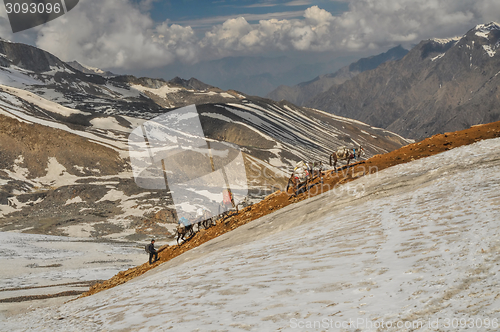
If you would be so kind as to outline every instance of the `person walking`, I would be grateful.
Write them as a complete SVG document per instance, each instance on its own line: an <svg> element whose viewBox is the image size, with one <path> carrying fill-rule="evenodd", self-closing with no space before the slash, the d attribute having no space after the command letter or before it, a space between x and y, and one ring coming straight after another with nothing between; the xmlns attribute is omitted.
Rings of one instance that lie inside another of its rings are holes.
<svg viewBox="0 0 500 332"><path fill-rule="evenodd" d="M153 239L152 239L150 244L147 245L147 251L149 254L149 264L152 264L158 260L158 253L156 249L154 247L155 240ZM155 260L152 263L152 259L154 255Z"/></svg>

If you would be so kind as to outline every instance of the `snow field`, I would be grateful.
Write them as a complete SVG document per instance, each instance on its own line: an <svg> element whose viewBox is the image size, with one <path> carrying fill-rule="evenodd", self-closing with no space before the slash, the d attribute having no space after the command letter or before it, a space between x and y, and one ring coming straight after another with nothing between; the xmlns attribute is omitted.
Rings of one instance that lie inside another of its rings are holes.
<svg viewBox="0 0 500 332"><path fill-rule="evenodd" d="M85 239L9 232L0 232L0 283L0 299L38 294L52 294L72 289L79 290L87 290L77 286L73 287L68 285L56 287L51 285L108 279L120 271L144 263L147 259L143 249L134 247L130 244L124 243L101 243L91 242ZM7 316L16 312L23 313L29 305L37 306L46 301L50 301L61 304L70 299L67 297L57 299L15 303L0 303L0 330L4 331L3 322Z"/></svg>
<svg viewBox="0 0 500 332"><path fill-rule="evenodd" d="M10 318L2 324L10 330L19 330L19 326L56 331L124 330L147 331L153 330L198 331L224 330L287 331L299 330L344 331L353 330L378 331L382 320L393 325L384 327L383 331L436 331L435 325L429 324L437 322L440 331L462 331L468 328L452 327L452 320L467 319L470 324L483 324L480 330L495 331L493 325L486 329L486 320L500 319L500 300L497 295L500 272L498 253L500 249L499 191L500 187L500 139L494 139L455 149L432 157L400 165L357 180L366 188L362 197L332 197L327 193L290 206L239 228L182 255L121 286L64 305ZM317 322L331 325L313 328ZM408 327L407 322L417 324L417 328Z"/></svg>

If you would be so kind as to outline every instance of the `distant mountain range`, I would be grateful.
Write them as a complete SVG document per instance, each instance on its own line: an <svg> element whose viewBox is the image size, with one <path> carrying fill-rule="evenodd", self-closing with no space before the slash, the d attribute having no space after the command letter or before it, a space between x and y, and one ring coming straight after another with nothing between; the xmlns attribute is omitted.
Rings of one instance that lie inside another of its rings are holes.
<svg viewBox="0 0 500 332"><path fill-rule="evenodd" d="M397 46L384 53L366 58L363 58L351 64L340 69L334 73L321 75L310 81L297 84L293 86L282 85L265 96L276 101L287 100L297 105L303 106L308 104L308 101L317 95L330 89L332 86L341 84L362 72L374 69L384 62L398 60L404 57L409 51L400 46Z"/></svg>
<svg viewBox="0 0 500 332"><path fill-rule="evenodd" d="M248 95L264 97L271 91L284 84L296 84L305 80L309 80L323 73L334 71L353 61L347 57L315 61L311 58L305 63L301 60L290 58L286 56L270 57L245 56L227 57L220 59L200 62L195 64L183 65L172 65L146 73L146 75L154 77L172 77L176 76L187 77L195 77L202 81L225 90L231 89L240 91Z"/></svg>
<svg viewBox="0 0 500 332"><path fill-rule="evenodd" d="M0 230L22 230L35 233L100 237L116 239L138 240L153 236L165 236L175 221L170 194L161 190L149 191L138 187L134 181L129 158L127 140L131 131L146 121L179 107L196 104L203 129L207 139L225 141L237 144L242 149L248 180L251 199L255 201L284 186L291 168L300 160L320 160L327 163L329 153L341 145L364 145L368 156L393 150L409 142L400 136L356 121L308 108L298 107L288 102L276 102L262 98L249 96L233 90L224 91L204 83L194 78L187 80L176 78L170 81L132 76L100 76L98 68L86 73L42 50L28 45L0 41Z"/></svg>
<svg viewBox="0 0 500 332"><path fill-rule="evenodd" d="M435 39L422 41L400 60L383 63L375 69L363 72L341 84L334 85L326 91L315 96L306 102L307 106L317 108L338 115L356 119L397 133L405 137L420 139L434 134L464 129L476 124L493 122L500 120L500 51L500 25L493 22L476 26L461 37L447 40Z"/></svg>

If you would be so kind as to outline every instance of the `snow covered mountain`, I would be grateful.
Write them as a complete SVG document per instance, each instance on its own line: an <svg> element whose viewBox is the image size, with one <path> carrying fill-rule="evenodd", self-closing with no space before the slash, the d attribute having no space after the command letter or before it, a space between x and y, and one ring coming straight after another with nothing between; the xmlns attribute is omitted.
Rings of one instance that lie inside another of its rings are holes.
<svg viewBox="0 0 500 332"><path fill-rule="evenodd" d="M247 330L269 331L308 330L408 331L467 330L497 330L499 325L497 316L500 303L497 290L500 276L498 260L500 225L498 217L498 194L500 187L500 137L457 148L438 155L399 165L359 179L352 183L365 189L356 196L332 197L328 192L277 211L217 238L166 263L127 283L89 297L11 317L0 323L4 330L19 331L28 329L58 331L141 330L207 331L212 330L236 331Z"/></svg>
<svg viewBox="0 0 500 332"><path fill-rule="evenodd" d="M323 112L245 95L234 91L222 91L195 79L185 80L176 78L168 82L164 80L126 76L105 77L81 72L42 50L26 45L0 41L0 152L2 156L0 163L0 230L6 231L13 230L44 234L88 236L134 240L154 236L167 236L175 219L170 197L165 191L145 191L135 184L129 161L127 139L131 131L146 121L177 107L196 104L205 135L209 138L234 143L241 147L250 181L250 195L254 201L285 185L289 170L298 160L328 160L328 154L340 145L364 145L368 156L393 150L409 142L392 133L356 121L334 116Z"/></svg>
<svg viewBox="0 0 500 332"><path fill-rule="evenodd" d="M366 71L340 85L335 86L310 100L306 105L338 115L356 119L397 133L403 136L418 139L447 131L453 131L467 128L474 124L494 122L500 119L500 110L498 102L500 95L498 87L500 83L500 25L494 22L478 25L459 38L447 40L436 39L423 41L416 46L401 60L384 64L374 70Z"/></svg>

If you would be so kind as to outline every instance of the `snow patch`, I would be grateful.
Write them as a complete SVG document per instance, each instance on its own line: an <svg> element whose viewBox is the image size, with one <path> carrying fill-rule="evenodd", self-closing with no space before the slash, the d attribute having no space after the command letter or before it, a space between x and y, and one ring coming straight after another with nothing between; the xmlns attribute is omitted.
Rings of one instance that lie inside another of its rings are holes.
<svg viewBox="0 0 500 332"><path fill-rule="evenodd" d="M75 287L58 288L49 286L65 283L108 279L120 271L142 264L146 261L143 248L138 248L129 243L97 243L88 240L88 236L86 231L90 231L86 224L81 224L81 238L74 238L10 232L0 232L0 288L4 290L0 294L1 299L34 294L50 294L67 290L75 290ZM0 303L0 329L4 332L4 314L10 310L16 310L16 304L10 303ZM5 290L19 287L46 287L39 290ZM45 300L30 302L32 306L46 305ZM62 300L54 303L60 303L69 299L63 296ZM19 326L15 329L24 330L23 326Z"/></svg>
<svg viewBox="0 0 500 332"><path fill-rule="evenodd" d="M100 118L95 118L90 121L91 124L95 127L101 129L111 130L115 130L125 132L129 132L132 130L129 128L127 128L121 125L115 117L98 117Z"/></svg>
<svg viewBox="0 0 500 332"><path fill-rule="evenodd" d="M220 96L226 98L235 98L234 96L228 93L224 92L220 93Z"/></svg>
<svg viewBox="0 0 500 332"><path fill-rule="evenodd" d="M3 85L20 88L24 88L27 85L46 85L43 82L35 79L30 76L23 73L12 68L0 68L0 84Z"/></svg>
<svg viewBox="0 0 500 332"><path fill-rule="evenodd" d="M126 158L128 157L128 146L126 142L118 141L98 136L91 133L81 131L77 130L71 129L67 126L61 123L46 120L37 118L15 109L10 108L8 109L3 109L3 113L11 114L9 116L17 119L20 121L35 123L57 129L60 129L68 132L74 134L84 137L96 143L100 144L118 151L121 157Z"/></svg>
<svg viewBox="0 0 500 332"><path fill-rule="evenodd" d="M91 113L79 111L79 110L69 108L48 100L27 91L20 89L11 87L4 85L0 85L3 90L15 96L39 107L45 110L55 113L60 114L66 117L75 114L79 114L90 115Z"/></svg>
<svg viewBox="0 0 500 332"><path fill-rule="evenodd" d="M496 53L496 51L492 49L493 48L489 45L483 45L483 48L489 56L490 57L494 57Z"/></svg>
<svg viewBox="0 0 500 332"><path fill-rule="evenodd" d="M460 40L462 38L458 36L456 36L456 37L440 39L441 38L437 38L431 39L431 40L437 43L443 44L447 44L451 42L456 42Z"/></svg>
<svg viewBox="0 0 500 332"><path fill-rule="evenodd" d="M81 203L84 202L80 196L77 196L71 199L68 199L65 204L65 206L71 204L77 203Z"/></svg>
<svg viewBox="0 0 500 332"><path fill-rule="evenodd" d="M129 89L121 88L107 82L103 91L104 93L104 91L108 94L110 93L109 92L105 90L108 89L116 94L120 95L125 98L138 98L140 95L140 91L137 90L139 89L132 89L134 88Z"/></svg>
<svg viewBox="0 0 500 332"><path fill-rule="evenodd" d="M214 91L209 91L207 92L197 92L193 94L198 95L207 95L211 96L219 94L218 93Z"/></svg>
<svg viewBox="0 0 500 332"><path fill-rule="evenodd" d="M175 93L180 91L184 89L176 87L171 87L167 84L165 85L156 89L145 87L141 85L132 85L131 88L132 88L139 91L144 93L147 92L151 93L163 98L166 98L168 93Z"/></svg>
<svg viewBox="0 0 500 332"><path fill-rule="evenodd" d="M19 210L27 206L30 206L41 203L43 200L43 198L39 198L35 201L19 202L16 196L12 197L9 197L8 200L8 206L9 206L17 210Z"/></svg>
<svg viewBox="0 0 500 332"><path fill-rule="evenodd" d="M500 26L499 24L495 22L492 22L488 24L481 24L476 26L475 29L476 30L475 35L483 38L488 39L488 37L489 33L493 30L500 30Z"/></svg>
<svg viewBox="0 0 500 332"><path fill-rule="evenodd" d="M228 117L225 116L221 114L216 113L204 112L200 114L200 115L217 119L222 120L226 122L231 123L236 122L234 121Z"/></svg>
<svg viewBox="0 0 500 332"><path fill-rule="evenodd" d="M446 54L444 53L442 53L438 55L432 58L431 57L431 61L434 61L441 58Z"/></svg>
<svg viewBox="0 0 500 332"><path fill-rule="evenodd" d="M77 176L68 173L66 168L61 164L57 160L55 157L50 157L48 161L48 165L46 169L47 173L45 176L38 178L34 179L34 181L46 186L57 187L74 184L80 178Z"/></svg>
<svg viewBox="0 0 500 332"><path fill-rule="evenodd" d="M91 233L95 230L93 226L90 224L85 223L81 223L77 225L72 225L64 227L60 227L59 229L65 233L70 237L82 238L86 238L91 237Z"/></svg>
<svg viewBox="0 0 500 332"><path fill-rule="evenodd" d="M24 157L23 155L19 155L14 161L13 170L15 172L11 173L9 171L9 177L16 179L23 180L25 180L29 174L29 170L26 168L20 166L20 164L24 163Z"/></svg>
<svg viewBox="0 0 500 332"><path fill-rule="evenodd" d="M102 198L95 202L97 203L105 201L112 201L122 200L128 198L123 192L124 191L120 191L113 189L112 189L106 193Z"/></svg>

